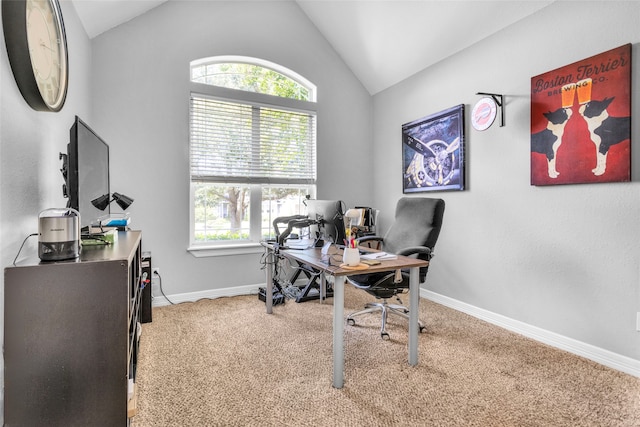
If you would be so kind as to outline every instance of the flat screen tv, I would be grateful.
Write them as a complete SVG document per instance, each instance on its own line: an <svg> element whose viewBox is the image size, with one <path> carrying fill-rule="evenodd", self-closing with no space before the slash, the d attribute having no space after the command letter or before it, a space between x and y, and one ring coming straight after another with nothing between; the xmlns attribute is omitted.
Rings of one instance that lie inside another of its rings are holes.
<svg viewBox="0 0 640 427"><path fill-rule="evenodd" d="M96 219L111 212L108 204L103 211L93 205L92 201L102 196L110 197L109 171L109 145L97 135L89 126L76 116L73 124L70 129L70 141L67 146L67 154L64 160L62 173L65 178L65 188L63 192L68 199L67 207L75 209L80 213L80 221L83 232L88 230L90 225L96 222Z"/></svg>

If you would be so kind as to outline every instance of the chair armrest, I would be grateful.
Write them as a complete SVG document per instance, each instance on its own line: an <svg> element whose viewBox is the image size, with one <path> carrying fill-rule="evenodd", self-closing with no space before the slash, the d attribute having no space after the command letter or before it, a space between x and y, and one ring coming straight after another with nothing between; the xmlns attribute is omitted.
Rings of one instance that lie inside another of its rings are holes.
<svg viewBox="0 0 640 427"><path fill-rule="evenodd" d="M383 242L383 238L378 236L364 236L359 238L358 237L358 242L362 243L366 242L371 241Z"/></svg>
<svg viewBox="0 0 640 427"><path fill-rule="evenodd" d="M358 244L359 246L364 244L368 245L364 247L366 247L379 250L380 249L384 239L382 237L373 235L368 235L370 236L364 236L357 239L358 240ZM378 242L372 247L370 244L373 242Z"/></svg>
<svg viewBox="0 0 640 427"><path fill-rule="evenodd" d="M405 248L398 252L397 255L407 256L412 255L426 255L426 259L429 260L433 255L432 249L424 246L415 246L417 247L413 247Z"/></svg>

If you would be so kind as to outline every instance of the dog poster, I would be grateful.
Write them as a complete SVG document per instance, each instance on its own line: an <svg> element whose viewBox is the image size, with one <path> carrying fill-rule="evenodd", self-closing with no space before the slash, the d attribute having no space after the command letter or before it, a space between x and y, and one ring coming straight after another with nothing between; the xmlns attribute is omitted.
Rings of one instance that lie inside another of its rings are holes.
<svg viewBox="0 0 640 427"><path fill-rule="evenodd" d="M464 105L459 105L402 125L403 169L403 193L455 190L464 190Z"/></svg>
<svg viewBox="0 0 640 427"><path fill-rule="evenodd" d="M539 186L547 185L612 182L627 182L631 180L631 135L630 124L631 94L631 43L600 54L531 78L531 184Z"/></svg>

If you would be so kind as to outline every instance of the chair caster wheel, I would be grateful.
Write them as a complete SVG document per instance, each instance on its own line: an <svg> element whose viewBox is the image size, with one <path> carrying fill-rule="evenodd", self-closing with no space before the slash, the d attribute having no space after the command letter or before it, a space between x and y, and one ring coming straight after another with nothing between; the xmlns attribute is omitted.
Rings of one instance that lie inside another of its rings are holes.
<svg viewBox="0 0 640 427"><path fill-rule="evenodd" d="M347 324L351 326L355 326L356 323L354 319L350 318L347 318Z"/></svg>
<svg viewBox="0 0 640 427"><path fill-rule="evenodd" d="M384 340L390 340L390 336L389 335L387 332L381 332L381 338Z"/></svg>
<svg viewBox="0 0 640 427"><path fill-rule="evenodd" d="M422 333L425 328L426 330L426 327L424 326L420 326L419 329L419 333Z"/></svg>

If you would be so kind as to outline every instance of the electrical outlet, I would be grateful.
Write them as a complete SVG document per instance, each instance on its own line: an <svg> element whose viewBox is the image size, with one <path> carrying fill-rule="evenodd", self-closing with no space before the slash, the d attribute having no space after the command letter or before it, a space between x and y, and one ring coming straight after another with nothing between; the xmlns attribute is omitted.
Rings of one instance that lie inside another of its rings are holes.
<svg viewBox="0 0 640 427"><path fill-rule="evenodd" d="M155 267L151 270L153 270L153 275L158 276L160 275L160 271L158 267Z"/></svg>
<svg viewBox="0 0 640 427"><path fill-rule="evenodd" d="M636 330L639 331L640 331L640 312L637 313L636 324Z"/></svg>
<svg viewBox="0 0 640 427"><path fill-rule="evenodd" d="M160 288L158 280L160 279L154 278L151 283L152 287L151 289L152 297L159 295L160 295Z"/></svg>

